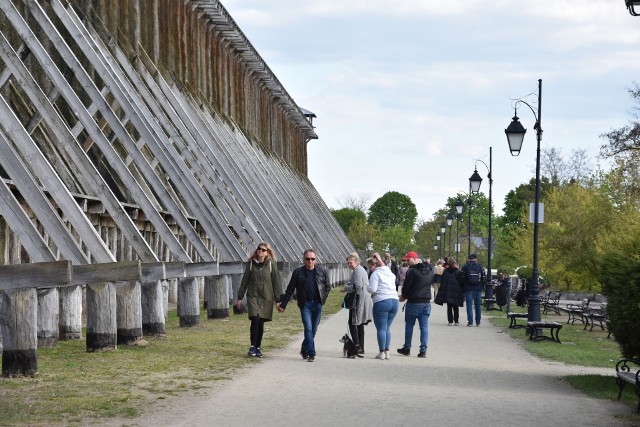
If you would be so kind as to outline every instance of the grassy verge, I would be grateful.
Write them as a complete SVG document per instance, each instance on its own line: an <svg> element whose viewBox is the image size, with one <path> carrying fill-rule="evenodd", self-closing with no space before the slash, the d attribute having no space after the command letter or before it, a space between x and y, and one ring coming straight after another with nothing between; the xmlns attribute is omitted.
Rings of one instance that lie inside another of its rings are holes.
<svg viewBox="0 0 640 427"><path fill-rule="evenodd" d="M180 328L176 313L171 311L166 327L167 338L148 338L147 346L119 346L117 351L87 353L84 340L61 342L53 349L38 349L39 374L35 378L0 379L0 425L22 425L85 424L114 417L137 417L150 403L187 391L210 389L218 381L231 378L237 369L259 360L246 357L249 341L249 321L246 315L232 315L227 319L208 320L203 310L200 325L189 328ZM284 314L274 313L274 321L266 323L262 350L267 358L272 350L286 346L295 334L302 331L299 312L293 300ZM343 294L333 290L323 311L325 316L338 312Z"/></svg>
<svg viewBox="0 0 640 427"><path fill-rule="evenodd" d="M504 327L504 331L515 339L520 340L526 350L540 358L575 365L595 367L611 368L611 376L597 375L581 375L564 377L565 381L589 396L602 399L617 400L618 388L614 380L615 365L621 356L619 346L615 340L607 337L608 333L597 327L591 331L583 329L584 325L580 323L572 325L566 323L567 317L564 313L560 315L551 314L542 316L542 320L555 321L564 324L559 334L562 345L550 341L530 342L524 329L509 329L509 320L506 316L506 312L492 311L486 314L493 324ZM632 386L626 386L622 396L622 401L626 402L635 410L637 399ZM640 416L634 414L620 415L632 425L640 425ZM512 306L512 311L526 313L526 309Z"/></svg>

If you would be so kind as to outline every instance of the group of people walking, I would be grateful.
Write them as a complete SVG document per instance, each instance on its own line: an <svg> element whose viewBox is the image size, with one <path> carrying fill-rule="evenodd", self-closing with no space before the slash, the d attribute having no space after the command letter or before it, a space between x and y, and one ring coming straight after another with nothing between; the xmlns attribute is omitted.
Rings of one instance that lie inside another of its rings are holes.
<svg viewBox="0 0 640 427"><path fill-rule="evenodd" d="M467 303L468 326L476 325L480 327L481 317L480 295L485 273L473 253L467 263L461 270L453 258L432 265L428 259L423 262L415 252L407 253L400 268L387 252L384 259L376 252L362 265L358 254L354 252L347 257L347 265L352 271L350 279L342 290L348 293L355 293L355 304L348 309L348 330L360 358L365 356L365 326L372 321L375 325L378 350L375 359L388 360L391 344L391 326L399 310L399 303L404 301L405 333L403 345L396 352L407 357L411 354L413 330L417 320L420 332L419 358L426 358L429 334L428 323L431 312L432 288L433 284L435 302L440 305L447 304L447 319L449 325L459 325L459 307ZM327 270L318 263L314 249L307 249L303 255L303 265L293 271L288 285L283 294L279 294L281 288L277 269L275 252L268 243L260 243L250 256L237 295L237 308L242 310L246 294L246 307L250 322L250 345L247 355L253 357L262 357L261 346L265 323L272 320L274 305L279 313L283 313L295 292L297 305L300 310L304 333L300 351L301 357L309 362L315 361L316 351L314 339L321 319L322 309L332 288Z"/></svg>

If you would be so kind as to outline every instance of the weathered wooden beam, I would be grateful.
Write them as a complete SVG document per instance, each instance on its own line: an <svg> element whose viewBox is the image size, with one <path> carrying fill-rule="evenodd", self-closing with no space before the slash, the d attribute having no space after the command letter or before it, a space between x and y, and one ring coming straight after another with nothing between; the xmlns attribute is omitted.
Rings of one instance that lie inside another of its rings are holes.
<svg viewBox="0 0 640 427"><path fill-rule="evenodd" d="M29 255L32 261L39 262L55 261L55 257L45 241L12 193L3 180L0 183L0 214L7 223Z"/></svg>
<svg viewBox="0 0 640 427"><path fill-rule="evenodd" d="M38 180L45 183L50 194L66 217L69 222L79 234L81 239L93 256L99 262L115 261L115 257L109 250L75 200L59 177L20 122L4 99L0 100L0 116L2 120L0 125L11 138L13 145L9 143L5 135L0 131L0 148L7 158L18 158L17 153L13 152L12 146L22 153L22 158L29 159L29 165L22 171L14 170L20 174L12 177L18 188L22 191L31 174L29 170L37 171ZM49 215L51 210L41 206L35 207L29 203L34 209L38 209L39 215ZM0 39L0 49L6 50L5 40L3 35ZM30 177L34 181L31 186L36 186L35 177ZM11 166L17 167L17 163Z"/></svg>
<svg viewBox="0 0 640 427"><path fill-rule="evenodd" d="M106 282L123 281L132 281L141 280L141 265L140 261L121 261L110 263L100 263L84 265L73 265L73 269L72 284L76 285L81 284L90 284Z"/></svg>
<svg viewBox="0 0 640 427"><path fill-rule="evenodd" d="M66 259L62 261L45 262L5 265L0 266L0 290L6 290L32 288L50 288L62 286L67 286L71 284L73 275L72 263Z"/></svg>
<svg viewBox="0 0 640 427"><path fill-rule="evenodd" d="M186 274L185 262L158 262L156 263L143 263L141 266L141 276L140 280L144 282L149 282L153 281L187 277Z"/></svg>

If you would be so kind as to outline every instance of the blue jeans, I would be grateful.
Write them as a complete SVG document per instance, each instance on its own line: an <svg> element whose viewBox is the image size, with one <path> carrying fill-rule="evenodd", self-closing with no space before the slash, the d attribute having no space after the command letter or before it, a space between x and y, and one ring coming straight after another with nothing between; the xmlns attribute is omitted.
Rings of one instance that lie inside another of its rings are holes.
<svg viewBox="0 0 640 427"><path fill-rule="evenodd" d="M428 322L431 312L431 303L407 303L405 306L405 335L404 348L410 349L411 346L413 331L416 320L418 320L420 328L420 352L424 352L427 350L428 340Z"/></svg>
<svg viewBox="0 0 640 427"><path fill-rule="evenodd" d="M322 304L314 301L306 301L304 307L300 308L302 322L304 327L304 339L301 346L301 350L302 352L315 357L316 353L314 340L321 317L322 311Z"/></svg>
<svg viewBox="0 0 640 427"><path fill-rule="evenodd" d="M475 322L478 326L481 322L481 289L476 291L469 291L465 293L468 324L470 325L474 323L473 312L473 308L475 308Z"/></svg>
<svg viewBox="0 0 640 427"><path fill-rule="evenodd" d="M399 304L398 299L390 298L374 303L373 306L373 318L377 331L377 338L379 349L379 351L389 350L391 338L391 333L390 329L393 321L397 313Z"/></svg>

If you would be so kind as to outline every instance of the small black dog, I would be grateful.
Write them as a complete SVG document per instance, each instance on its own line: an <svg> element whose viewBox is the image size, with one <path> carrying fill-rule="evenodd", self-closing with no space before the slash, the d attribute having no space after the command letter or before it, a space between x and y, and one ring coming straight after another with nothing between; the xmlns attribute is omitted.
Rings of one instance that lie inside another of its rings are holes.
<svg viewBox="0 0 640 427"><path fill-rule="evenodd" d="M358 352L358 350L356 346L350 337L346 334L339 340L339 341L343 343L344 344L343 349L343 353L344 357L353 358L355 358Z"/></svg>

